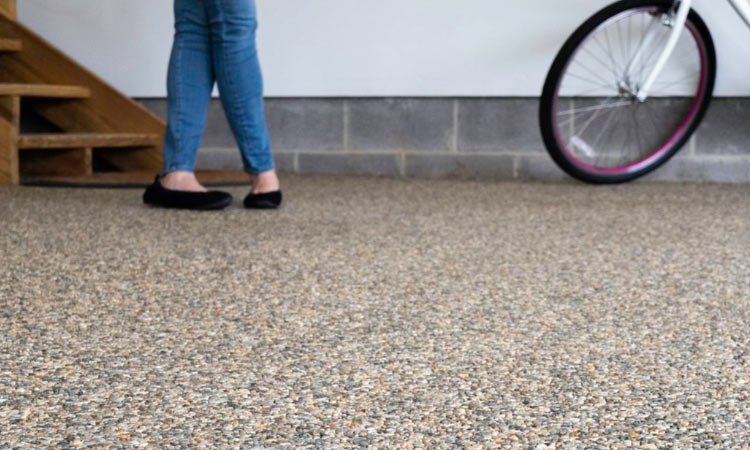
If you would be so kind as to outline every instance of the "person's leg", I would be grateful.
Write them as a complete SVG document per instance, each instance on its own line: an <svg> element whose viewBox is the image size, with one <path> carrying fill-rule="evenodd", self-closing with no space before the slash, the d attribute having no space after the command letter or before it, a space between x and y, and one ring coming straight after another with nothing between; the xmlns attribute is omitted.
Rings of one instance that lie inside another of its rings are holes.
<svg viewBox="0 0 750 450"><path fill-rule="evenodd" d="M255 36L257 26L255 0L207 0L208 12L211 29L214 68L224 108L242 155L245 170L253 180L253 192L257 193L274 191L279 189L264 112L263 83L256 45Z"/></svg>
<svg viewBox="0 0 750 450"><path fill-rule="evenodd" d="M206 115L214 83L213 62L211 56L211 41L210 28L204 0L175 0L174 6L175 22L175 37L169 65L168 80L168 123L164 146L164 158L165 162L161 182L168 189L183 191L206 191L194 176L194 165L204 128Z"/></svg>

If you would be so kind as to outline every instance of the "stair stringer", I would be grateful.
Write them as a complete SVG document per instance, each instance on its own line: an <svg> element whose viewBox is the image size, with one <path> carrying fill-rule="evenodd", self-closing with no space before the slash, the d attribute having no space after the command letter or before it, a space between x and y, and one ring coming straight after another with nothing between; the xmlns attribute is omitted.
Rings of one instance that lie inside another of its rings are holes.
<svg viewBox="0 0 750 450"><path fill-rule="evenodd" d="M67 132L130 133L151 133L163 136L165 131L165 123L158 117L117 90L23 25L0 13L0 37L19 39L22 43L22 51L0 54L0 83L31 83L82 86L90 90L89 98L64 101L29 100L29 104L37 113L61 129ZM124 149L127 158L110 149L97 155L122 171L139 170L159 171L163 163L161 143L152 146Z"/></svg>

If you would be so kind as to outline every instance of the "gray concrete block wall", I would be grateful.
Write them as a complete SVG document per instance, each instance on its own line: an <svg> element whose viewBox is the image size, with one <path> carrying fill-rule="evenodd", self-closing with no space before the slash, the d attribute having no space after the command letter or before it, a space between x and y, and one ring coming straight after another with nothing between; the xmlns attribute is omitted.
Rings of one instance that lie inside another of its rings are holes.
<svg viewBox="0 0 750 450"><path fill-rule="evenodd" d="M286 172L372 175L403 177L456 177L482 179L511 179L553 181L570 179L551 161L544 148L537 123L538 100L529 98L466 98L448 99L414 98L328 99L274 99L267 99L266 113L278 168ZM669 163L645 179L650 181L742 183L750 183L750 98L716 98L704 122L689 144ZM242 169L241 160L219 100L213 100L196 168L209 169ZM143 104L164 118L166 109L165 99L142 99Z"/></svg>

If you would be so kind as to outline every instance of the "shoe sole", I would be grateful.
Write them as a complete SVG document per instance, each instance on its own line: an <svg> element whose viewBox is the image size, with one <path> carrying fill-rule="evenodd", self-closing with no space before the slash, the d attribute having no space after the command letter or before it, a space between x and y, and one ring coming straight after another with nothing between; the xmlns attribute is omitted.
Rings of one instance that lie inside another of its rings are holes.
<svg viewBox="0 0 750 450"><path fill-rule="evenodd" d="M209 211L222 210L228 207L232 204L232 199L227 199L227 200L219 202L199 208L196 210Z"/></svg>
<svg viewBox="0 0 750 450"><path fill-rule="evenodd" d="M148 206L160 208L182 210L205 211L214 211L221 210L225 209L231 205L233 200L231 199L232 198L213 203L194 207L182 207L149 202L143 202Z"/></svg>
<svg viewBox="0 0 750 450"><path fill-rule="evenodd" d="M254 210L272 210L279 209L281 205L268 204L266 205L255 205L247 206L249 205L244 205L245 209Z"/></svg>

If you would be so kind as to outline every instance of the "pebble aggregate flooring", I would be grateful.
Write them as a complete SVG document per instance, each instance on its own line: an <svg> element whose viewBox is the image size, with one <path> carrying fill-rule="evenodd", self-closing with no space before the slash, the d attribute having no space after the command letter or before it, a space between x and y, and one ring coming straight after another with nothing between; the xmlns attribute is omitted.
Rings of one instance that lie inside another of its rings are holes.
<svg viewBox="0 0 750 450"><path fill-rule="evenodd" d="M286 176L286 205L277 212L252 212L239 208L246 188L232 187L236 205L221 213L199 213L145 208L138 190L0 188L0 448L259 448L263 449L416 448L598 449L603 448L750 449L750 186L642 184L597 188L575 183L537 184L312 176Z"/></svg>

